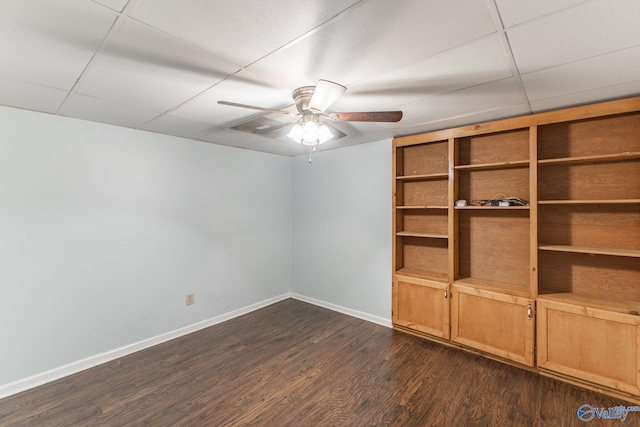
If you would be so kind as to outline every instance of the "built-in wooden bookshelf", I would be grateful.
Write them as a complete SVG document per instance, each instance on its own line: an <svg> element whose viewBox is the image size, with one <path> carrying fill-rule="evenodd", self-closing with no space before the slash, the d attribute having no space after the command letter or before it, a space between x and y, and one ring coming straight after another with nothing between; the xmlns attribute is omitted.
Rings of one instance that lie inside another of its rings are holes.
<svg viewBox="0 0 640 427"><path fill-rule="evenodd" d="M560 110L394 139L394 173L393 326L514 363L528 366L567 381L640 402L640 375L628 366L640 366L640 234L640 97ZM527 202L516 206L494 206L487 201L513 197ZM588 341L574 339L588 335Z"/></svg>
<svg viewBox="0 0 640 427"><path fill-rule="evenodd" d="M452 212L455 236L452 303L452 341L521 363L532 366L534 361L533 348L533 320L527 317L528 308L531 304L530 261L530 206L494 206L480 205L484 201L509 197L530 201L530 137L528 128L523 128L462 137L453 139L454 199L465 201L466 206L455 206ZM498 329L490 325L498 321L503 325Z"/></svg>
<svg viewBox="0 0 640 427"><path fill-rule="evenodd" d="M417 145L396 150L395 170L398 174L395 178L395 192L394 196L396 253L395 262L396 270L402 270L427 279L447 280L448 238L448 150L447 141L436 141Z"/></svg>
<svg viewBox="0 0 640 427"><path fill-rule="evenodd" d="M633 112L551 124L538 128L538 163L540 171L539 190L539 254L546 262L540 264L540 288L547 297L552 289L568 294L564 301L575 297L577 303L584 304L584 297L618 300L624 305L630 300L640 302L640 232L640 113Z"/></svg>
<svg viewBox="0 0 640 427"><path fill-rule="evenodd" d="M449 208L448 185L449 172L448 163L448 140L432 141L396 149L394 153L394 221L395 225L394 248L394 270L396 274L394 289L394 322L415 330L442 338L449 338L449 305L443 303L448 297L449 276L448 271L449 244L448 215Z"/></svg>

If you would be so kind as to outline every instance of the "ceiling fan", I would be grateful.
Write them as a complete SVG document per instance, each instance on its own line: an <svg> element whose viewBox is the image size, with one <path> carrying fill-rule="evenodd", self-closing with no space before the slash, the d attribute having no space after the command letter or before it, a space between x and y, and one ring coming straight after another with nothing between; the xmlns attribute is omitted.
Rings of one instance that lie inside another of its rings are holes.
<svg viewBox="0 0 640 427"><path fill-rule="evenodd" d="M287 111L225 101L218 101L219 104L252 109L273 113L278 113L300 117L287 135L291 139L297 143L309 146L315 146L326 142L335 136L325 121L391 122L399 122L403 115L402 111L370 112L336 112L328 113L324 112L347 90L345 86L326 80L319 80L316 86L305 86L295 89L292 93L298 112L297 114Z"/></svg>

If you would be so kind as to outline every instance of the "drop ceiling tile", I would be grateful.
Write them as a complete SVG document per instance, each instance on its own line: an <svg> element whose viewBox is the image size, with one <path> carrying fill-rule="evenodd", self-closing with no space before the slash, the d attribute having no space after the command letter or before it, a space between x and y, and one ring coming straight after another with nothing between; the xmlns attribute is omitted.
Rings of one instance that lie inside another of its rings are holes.
<svg viewBox="0 0 640 427"><path fill-rule="evenodd" d="M526 21L567 8L578 4L583 3L588 0L538 0L534 1L528 0L496 0L496 4L498 8L504 27L507 28Z"/></svg>
<svg viewBox="0 0 640 427"><path fill-rule="evenodd" d="M640 80L636 81L608 86L551 98L531 101L531 107L534 112L539 112L553 110L566 107L588 104L596 102L611 100L635 96L640 96Z"/></svg>
<svg viewBox="0 0 640 427"><path fill-rule="evenodd" d="M87 65L117 17L116 13L89 1L55 0L0 1L0 76L29 83L33 83L60 89L71 89Z"/></svg>
<svg viewBox="0 0 640 427"><path fill-rule="evenodd" d="M245 132L242 132L229 129L223 129L200 138L201 140L221 145L245 148L251 145L268 141L269 139L261 136Z"/></svg>
<svg viewBox="0 0 640 427"><path fill-rule="evenodd" d="M291 90L270 87L268 83L262 80L255 74L246 69L237 74L223 81L182 105L169 114L191 120L218 125L234 124L240 121L266 114L261 111L222 105L216 103L221 100L269 108L278 109L293 104L293 99L291 95ZM283 120L289 117L283 114Z"/></svg>
<svg viewBox="0 0 640 427"><path fill-rule="evenodd" d="M65 100L68 92L61 90L17 81L0 77L0 105L4 105L49 113L55 113Z"/></svg>
<svg viewBox="0 0 640 427"><path fill-rule="evenodd" d="M620 0L615 2L615 8L609 0L589 1L581 5L513 28L507 31L514 57L520 72L524 73L564 64L622 49L640 45L640 26L637 19L640 15L640 0Z"/></svg>
<svg viewBox="0 0 640 427"><path fill-rule="evenodd" d="M457 118L467 116L471 116L481 113L498 109L505 106L519 105L526 102L515 79L509 78L445 94L424 99L420 101L402 106L404 113L401 126L405 127Z"/></svg>
<svg viewBox="0 0 640 427"><path fill-rule="evenodd" d="M347 92L335 103L332 109L337 111L386 110L424 98L510 77L513 73L504 49L497 35L493 34L435 55L423 60L372 78L349 87Z"/></svg>
<svg viewBox="0 0 640 427"><path fill-rule="evenodd" d="M193 139L198 139L221 129L220 127L213 126L208 124L195 122L175 117L163 115L140 127L140 129L154 132L164 134Z"/></svg>
<svg viewBox="0 0 640 427"><path fill-rule="evenodd" d="M309 153L309 147L289 141L265 140L248 146L247 149L285 156L294 156Z"/></svg>
<svg viewBox="0 0 640 427"><path fill-rule="evenodd" d="M130 0L94 0L94 1L110 8L119 12L121 12Z"/></svg>
<svg viewBox="0 0 640 427"><path fill-rule="evenodd" d="M630 82L640 79L640 46L592 58L523 75L522 79L529 100L537 100L586 91L598 88Z"/></svg>
<svg viewBox="0 0 640 427"><path fill-rule="evenodd" d="M378 128L378 130L366 133L357 134L349 133L347 137L335 140L331 140L327 142L320 147L321 151L340 148L383 140L392 138L394 134L389 130Z"/></svg>
<svg viewBox="0 0 640 427"><path fill-rule="evenodd" d="M343 16L304 39L253 64L249 69L278 81L282 81L290 88L314 84L321 78L349 85L418 61L437 53L495 32L495 28L485 0L469 0L462 2L446 2L438 0L408 0L400 2L391 2L387 0L371 0L360 4L347 12Z"/></svg>
<svg viewBox="0 0 640 427"><path fill-rule="evenodd" d="M253 0L234 1L222 0L194 0L179 2L172 0L140 0L131 12L131 16L139 20L244 67L315 28L357 2L356 0L325 0L321 2L302 2L298 0L283 0L275 1Z"/></svg>
<svg viewBox="0 0 640 427"><path fill-rule="evenodd" d="M238 70L236 66L202 50L167 35L149 27L131 20L126 20L113 37L105 51L94 59L94 63L79 85L78 92L87 95L121 104L159 112L164 112L192 98Z"/></svg>
<svg viewBox="0 0 640 427"><path fill-rule="evenodd" d="M60 110L59 114L65 116L120 126L133 128L137 128L158 116L158 113L122 105L82 95L74 94L69 97Z"/></svg>
<svg viewBox="0 0 640 427"><path fill-rule="evenodd" d="M362 122L329 122L330 125L347 135L346 137L335 140L337 142L348 140L361 140L371 134L378 135L374 138L379 138L379 135L384 135L384 137L388 137L392 136L392 132L384 126L384 123ZM369 139L370 142L376 139ZM333 139L326 144L334 141Z"/></svg>
<svg viewBox="0 0 640 427"><path fill-rule="evenodd" d="M489 110L476 112L461 116L444 118L427 123L415 125L394 129L396 136L404 136L469 125L490 121L530 114L531 112L527 104L514 104L516 105L500 106Z"/></svg>
<svg viewBox="0 0 640 427"><path fill-rule="evenodd" d="M334 111L402 110L406 116L398 123L335 123L336 128L348 135L319 147L321 151L412 133L417 133L539 111L640 94L640 28L634 22L640 14L639 0L535 0L449 0L326 0L322 2L239 0L231 2L219 0L55 0L0 0L0 104L86 119L282 155L308 154L308 148L291 143L282 133L294 117L216 104L222 100L293 111L291 90L302 85L314 85L320 77L348 85L348 91L330 109ZM521 73L521 80L512 77L513 70L502 46L491 9L498 8ZM233 131L238 125L266 134ZM241 66L258 58L263 58L241 71Z"/></svg>

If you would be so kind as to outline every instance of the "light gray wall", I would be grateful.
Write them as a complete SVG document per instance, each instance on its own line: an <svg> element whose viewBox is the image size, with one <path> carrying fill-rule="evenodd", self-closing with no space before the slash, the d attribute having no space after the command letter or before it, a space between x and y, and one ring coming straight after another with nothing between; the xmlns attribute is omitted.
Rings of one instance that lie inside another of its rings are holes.
<svg viewBox="0 0 640 427"><path fill-rule="evenodd" d="M391 140L316 153L311 165L305 156L286 158L83 121L0 107L0 386L159 335L290 292L384 319L390 319L391 295ZM185 307L185 295L195 293L196 305Z"/></svg>
<svg viewBox="0 0 640 427"><path fill-rule="evenodd" d="M308 164L308 155L292 158L292 276L293 292L322 301L390 320L391 316L391 240L392 236L391 219L391 140L377 142L314 154L313 163Z"/></svg>
<svg viewBox="0 0 640 427"><path fill-rule="evenodd" d="M291 159L100 124L0 107L0 385L4 384L157 335L282 294L291 290ZM185 306L185 295L195 293L196 305Z"/></svg>

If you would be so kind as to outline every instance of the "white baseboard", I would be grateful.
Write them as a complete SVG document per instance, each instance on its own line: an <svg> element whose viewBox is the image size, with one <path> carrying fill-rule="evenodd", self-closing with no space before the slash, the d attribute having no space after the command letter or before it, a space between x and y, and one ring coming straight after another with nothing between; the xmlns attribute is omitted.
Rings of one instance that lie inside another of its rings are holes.
<svg viewBox="0 0 640 427"><path fill-rule="evenodd" d="M292 293L286 293L279 296L272 298L196 323L153 337L103 353L98 354L33 376L0 386L0 399L50 382L117 359L139 351L232 319L289 298L292 298L387 327L392 327L391 321L387 319L301 295Z"/></svg>
<svg viewBox="0 0 640 427"><path fill-rule="evenodd" d="M334 311L354 317L367 321L391 328L392 324L391 320L356 310L337 305L313 298L293 293L290 297L298 300L322 307Z"/></svg>
<svg viewBox="0 0 640 427"><path fill-rule="evenodd" d="M223 322L259 309L294 296L287 293L202 321L153 337L119 348L92 356L33 376L0 386L0 399L50 382L125 356L136 352Z"/></svg>

